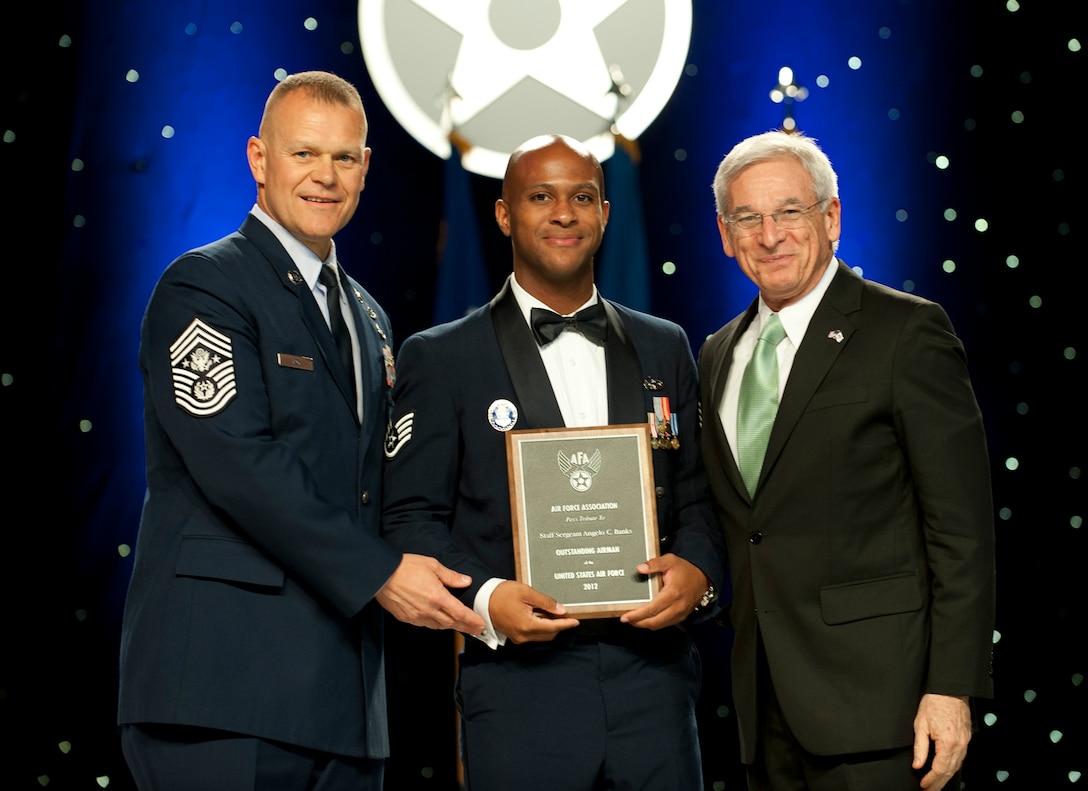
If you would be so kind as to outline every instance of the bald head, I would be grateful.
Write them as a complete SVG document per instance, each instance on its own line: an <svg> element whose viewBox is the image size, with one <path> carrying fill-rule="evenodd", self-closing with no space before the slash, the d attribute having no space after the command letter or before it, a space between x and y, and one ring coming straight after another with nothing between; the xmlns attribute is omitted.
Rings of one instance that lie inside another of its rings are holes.
<svg viewBox="0 0 1088 791"><path fill-rule="evenodd" d="M521 145L510 155L502 187L502 198L496 202L496 220L503 233L511 239L513 255L513 274L520 286L553 310L565 314L581 306L593 294L593 258L602 240L609 213L609 204L604 198L603 171L599 160L579 141L563 135L546 135L532 138Z"/></svg>
<svg viewBox="0 0 1088 791"><path fill-rule="evenodd" d="M531 138L517 147L510 155L502 184L502 196L504 200L510 200L510 191L518 181L523 169L522 160L528 154L540 152L550 157L556 150L564 149L585 160L592 168L595 173L600 199L605 201L603 169L597 157L581 142L569 136L557 134L547 134Z"/></svg>

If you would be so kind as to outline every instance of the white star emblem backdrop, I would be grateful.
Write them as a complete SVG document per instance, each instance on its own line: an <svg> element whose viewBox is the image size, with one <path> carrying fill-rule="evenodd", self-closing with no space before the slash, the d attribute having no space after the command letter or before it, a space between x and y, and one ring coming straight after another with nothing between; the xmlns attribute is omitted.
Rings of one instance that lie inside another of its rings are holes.
<svg viewBox="0 0 1088 791"><path fill-rule="evenodd" d="M449 132L456 131L473 146L462 160L466 170L501 179L510 151L527 139L538 134L563 133L584 141L603 162L614 152L613 131L634 140L646 129L669 100L684 67L691 35L691 0L378 0L359 0L358 17L363 56L375 88L394 117L422 145L444 159L450 155Z"/></svg>

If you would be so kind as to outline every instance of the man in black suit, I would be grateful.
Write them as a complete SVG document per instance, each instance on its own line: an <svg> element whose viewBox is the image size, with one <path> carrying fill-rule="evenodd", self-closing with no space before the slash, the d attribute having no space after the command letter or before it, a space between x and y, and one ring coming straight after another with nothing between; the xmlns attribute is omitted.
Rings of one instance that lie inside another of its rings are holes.
<svg viewBox="0 0 1088 791"><path fill-rule="evenodd" d="M375 300L340 268L332 238L355 214L370 158L364 109L355 87L330 73L306 72L287 77L270 93L259 130L246 149L258 199L238 232L174 260L157 283L143 319L139 359L144 381L147 489L124 616L120 662L119 720L125 757L140 788L154 791L330 789L382 791L384 758L388 755L381 605L400 619L420 626L480 631L483 621L447 591L470 581L429 558L403 554L380 538L380 473L393 373L390 321ZM343 357L329 326L344 328Z"/></svg>
<svg viewBox="0 0 1088 791"><path fill-rule="evenodd" d="M995 599L993 517L986 441L961 342L938 304L864 280L836 256L841 214L836 175L824 152L809 137L771 131L741 142L722 160L714 184L722 246L760 290L748 309L709 338L698 355L706 469L727 539L733 591L733 683L743 759L753 791L942 788L959 772L972 732L970 698L992 696L991 659ZM781 341L766 357L778 364L767 396L754 399L741 394L754 347L765 344L763 330L777 325ZM779 403L764 425L769 435L765 450L748 449L748 407Z"/></svg>
<svg viewBox="0 0 1088 791"><path fill-rule="evenodd" d="M403 551L427 554L472 576L472 585L453 592L486 619L487 629L466 639L457 682L466 783L472 791L586 791L607 788L671 791L703 788L694 708L702 677L696 648L680 626L722 584L724 559L720 528L715 523L698 452L697 386L692 351L680 326L603 300L593 284L593 257L602 239L609 211L600 162L576 140L552 135L531 139L511 155L496 210L497 223L513 244L513 273L492 302L462 319L413 335L401 348L394 409L386 450L384 532ZM505 435L510 430L645 423L649 413L668 404L677 418L677 447L652 451L661 554L637 565L639 573L660 577L661 589L650 601L611 619L578 621L554 598L516 580ZM569 317L568 331L535 339L530 316L553 314ZM584 309L600 312L588 325Z"/></svg>

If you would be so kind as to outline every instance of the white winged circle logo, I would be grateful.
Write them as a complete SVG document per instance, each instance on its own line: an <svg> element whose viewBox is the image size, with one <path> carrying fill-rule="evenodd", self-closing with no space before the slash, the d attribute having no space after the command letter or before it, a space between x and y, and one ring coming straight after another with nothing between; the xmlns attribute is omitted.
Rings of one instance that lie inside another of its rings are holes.
<svg viewBox="0 0 1088 791"><path fill-rule="evenodd" d="M584 452L578 451L569 457L561 451L558 452L558 466L561 472L568 476L571 487L577 491L582 492L589 490L592 485L593 476L600 470L602 463L601 451L597 448L591 456L587 456Z"/></svg>

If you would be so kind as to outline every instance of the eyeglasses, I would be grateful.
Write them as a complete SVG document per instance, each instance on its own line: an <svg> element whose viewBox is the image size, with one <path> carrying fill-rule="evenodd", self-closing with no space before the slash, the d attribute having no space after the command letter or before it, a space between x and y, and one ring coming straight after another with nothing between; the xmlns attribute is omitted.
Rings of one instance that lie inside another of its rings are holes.
<svg viewBox="0 0 1088 791"><path fill-rule="evenodd" d="M784 228L788 229L800 227L806 214L826 200L821 199L809 206L802 208L791 208L781 209L775 212L766 214L752 212L727 217L723 217L723 221L744 231L752 231L761 227L765 218L770 217L778 228Z"/></svg>

